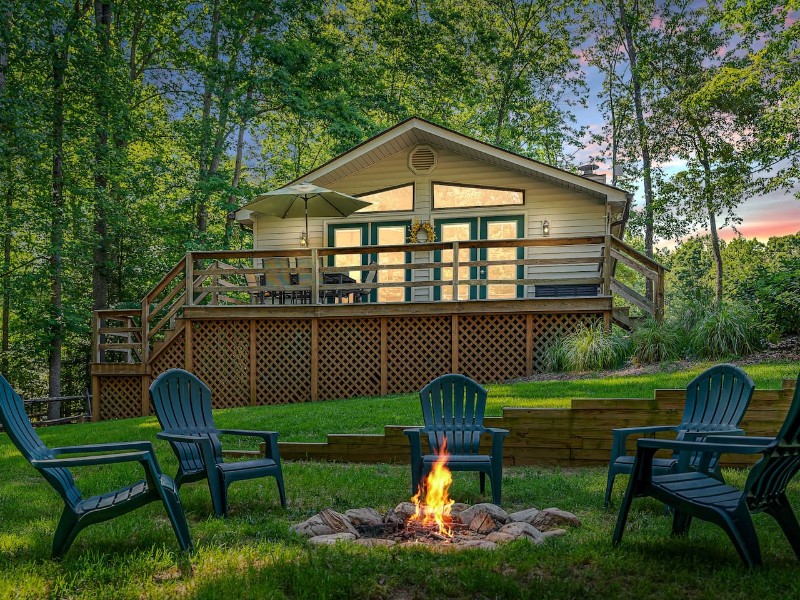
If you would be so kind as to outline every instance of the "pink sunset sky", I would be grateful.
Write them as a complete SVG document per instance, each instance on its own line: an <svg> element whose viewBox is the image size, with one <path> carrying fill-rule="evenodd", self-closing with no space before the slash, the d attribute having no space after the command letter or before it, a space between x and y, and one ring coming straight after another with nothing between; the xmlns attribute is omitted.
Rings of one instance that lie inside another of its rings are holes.
<svg viewBox="0 0 800 600"><path fill-rule="evenodd" d="M751 198L741 204L736 210L736 214L742 218L742 224L737 226L738 232L746 238L757 238L764 241L771 237L792 234L800 232L800 187L792 190L774 192L764 195ZM587 101L587 108L573 107L578 124L589 127L584 148L576 152L573 159L575 164L583 164L592 161L601 167L596 173L606 173L610 182L610 157L600 158L601 147L589 139L591 133L601 133L605 117L599 110L600 100L597 95L602 86L602 75L597 69L588 65L579 49L576 53L589 90ZM720 234L723 239L735 238L739 233L728 227L721 230ZM641 205L643 198L641 190L630 190L635 192L635 205ZM665 166L668 173L681 168L680 164ZM787 27L797 19L797 15L793 13L787 19Z"/></svg>

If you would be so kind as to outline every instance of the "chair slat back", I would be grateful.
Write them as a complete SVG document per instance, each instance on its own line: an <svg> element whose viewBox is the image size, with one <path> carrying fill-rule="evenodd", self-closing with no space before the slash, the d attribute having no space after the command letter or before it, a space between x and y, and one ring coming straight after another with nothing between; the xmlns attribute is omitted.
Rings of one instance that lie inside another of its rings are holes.
<svg viewBox="0 0 800 600"><path fill-rule="evenodd" d="M375 283L377 276L377 270L371 270L366 273L363 283L370 284ZM369 260L369 266L374 266L377 264L375 260Z"/></svg>
<svg viewBox="0 0 800 600"><path fill-rule="evenodd" d="M4 377L0 374L0 420L10 439L27 460L54 458L53 453L43 442L33 428L25 411L23 402ZM65 468L41 468L40 472L66 502L74 507L81 499L81 495L69 470Z"/></svg>
<svg viewBox="0 0 800 600"><path fill-rule="evenodd" d="M430 448L435 453L440 453L446 444L447 452L451 454L478 454L480 437L484 429L483 424L487 394L486 390L470 378L456 374L449 374L438 378L427 385L420 391L420 395L426 434Z"/></svg>
<svg viewBox="0 0 800 600"><path fill-rule="evenodd" d="M755 386L751 378L741 369L733 365L725 364L715 366L703 372L688 384L686 392L686 402L683 416L680 426L680 430L707 431L724 431L738 427L751 400Z"/></svg>
<svg viewBox="0 0 800 600"><path fill-rule="evenodd" d="M297 277L298 285L304 288L307 288L311 286L313 281L313 261L311 257L296 257L296 267L298 270Z"/></svg>
<svg viewBox="0 0 800 600"><path fill-rule="evenodd" d="M221 446L213 419L211 405L211 390L193 374L181 369L170 369L159 376L150 387L150 395L157 418L164 432L178 434L203 435L211 439L217 458L221 458ZM182 466L193 470L200 467L203 463L198 445L178 442L173 444Z"/></svg>
<svg viewBox="0 0 800 600"><path fill-rule="evenodd" d="M798 375L792 402L784 422L774 442L765 453L764 457L750 471L745 488L747 492L747 500L752 510L761 508L785 493L788 484L800 468L800 375Z"/></svg>
<svg viewBox="0 0 800 600"><path fill-rule="evenodd" d="M737 428L752 398L755 386L751 378L740 368L729 364L723 364L709 368L691 381L687 386L685 407L677 439L684 439L684 431L692 431L722 432ZM701 455L693 452L689 458L689 464L696 465L700 462ZM718 458L716 455L709 465L712 470L716 468Z"/></svg>
<svg viewBox="0 0 800 600"><path fill-rule="evenodd" d="M278 286L289 286L291 283L291 276L288 270L290 267L289 259L284 257L266 257L262 259L262 267L264 270L264 285L269 286L273 285ZM282 272L275 272L275 269L280 269Z"/></svg>

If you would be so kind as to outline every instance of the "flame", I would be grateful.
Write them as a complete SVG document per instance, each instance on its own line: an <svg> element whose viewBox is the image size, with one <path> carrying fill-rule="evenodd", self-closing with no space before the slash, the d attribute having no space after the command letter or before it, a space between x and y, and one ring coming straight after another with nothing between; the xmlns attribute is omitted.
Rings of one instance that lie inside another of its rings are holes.
<svg viewBox="0 0 800 600"><path fill-rule="evenodd" d="M451 508L455 501L449 498L449 489L452 483L452 473L446 466L448 455L445 439L432 470L427 476L424 482L420 483L419 490L411 499L416 508L415 514L408 520L420 522L423 526L431 526L436 525L440 534L448 537L452 537L452 531L448 525L451 521L450 514ZM424 502L421 501L424 491Z"/></svg>

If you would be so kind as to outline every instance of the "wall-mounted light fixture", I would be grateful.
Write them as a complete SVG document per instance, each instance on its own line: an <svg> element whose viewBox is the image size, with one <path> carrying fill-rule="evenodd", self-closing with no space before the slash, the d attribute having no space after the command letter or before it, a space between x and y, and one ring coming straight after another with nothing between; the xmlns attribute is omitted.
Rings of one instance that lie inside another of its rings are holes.
<svg viewBox="0 0 800 600"><path fill-rule="evenodd" d="M550 224L548 220L544 220L542 224L542 234L547 237L550 233Z"/></svg>
<svg viewBox="0 0 800 600"><path fill-rule="evenodd" d="M307 234L304 230L301 234L300 240L300 244L302 248L308 247L308 241Z"/></svg>

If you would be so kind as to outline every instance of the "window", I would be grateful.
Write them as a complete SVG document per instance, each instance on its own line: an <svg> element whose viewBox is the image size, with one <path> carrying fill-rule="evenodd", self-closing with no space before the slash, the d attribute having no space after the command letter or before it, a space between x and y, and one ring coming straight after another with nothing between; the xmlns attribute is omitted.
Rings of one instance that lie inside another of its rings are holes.
<svg viewBox="0 0 800 600"><path fill-rule="evenodd" d="M414 204L414 184L410 183L394 187L388 188L365 194L359 195L360 199L371 202L371 205L360 209L357 213L404 211L409 211L413 210Z"/></svg>
<svg viewBox="0 0 800 600"><path fill-rule="evenodd" d="M496 188L440 183L433 183L433 209L465 208L512 205L522 205L524 201L524 190Z"/></svg>

